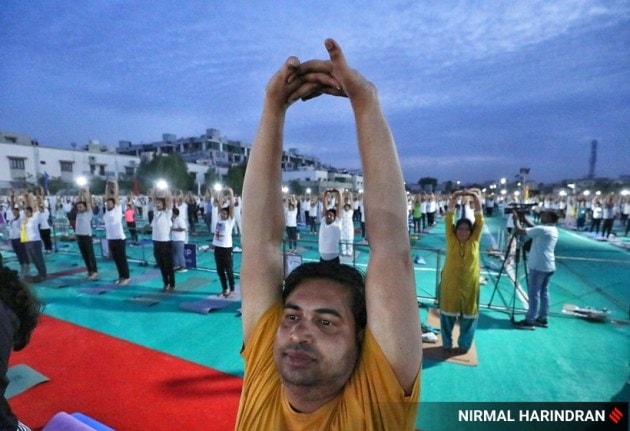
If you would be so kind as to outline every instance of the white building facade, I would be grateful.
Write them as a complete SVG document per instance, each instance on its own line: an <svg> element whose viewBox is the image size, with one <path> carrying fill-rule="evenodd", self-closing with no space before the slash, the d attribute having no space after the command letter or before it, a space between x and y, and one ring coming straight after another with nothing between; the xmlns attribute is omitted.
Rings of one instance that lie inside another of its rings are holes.
<svg viewBox="0 0 630 431"><path fill-rule="evenodd" d="M40 146L38 142L25 135L6 132L0 132L0 189L9 189L22 182L37 183L38 179L44 176L51 178L59 178L68 183L73 184L77 178L82 176L89 178L99 177L104 179L109 178L129 177L134 175L140 162L140 157L118 154L113 148L102 145L97 140L93 140L83 149L64 149ZM192 163L187 163L189 172L194 173L198 181L203 181L203 177L209 167Z"/></svg>
<svg viewBox="0 0 630 431"><path fill-rule="evenodd" d="M245 164L252 148L240 141L233 141L221 136L218 129L209 129L202 136L189 138L178 138L171 134L163 134L163 139L157 142L136 144L126 141L120 141L118 147L104 145L94 138L82 147L72 143L70 149L43 146L27 135L0 131L0 190L25 187L19 184L37 184L41 177L58 178L69 184L74 184L77 178L130 178L135 174L141 160L156 154L179 154L186 163L189 172L195 175L198 192L208 170L212 168L220 179L226 176L230 167ZM317 157L301 155L296 148L288 148L282 155L283 183L297 182L305 190L310 189L313 194L321 193L327 189L334 188L344 191L359 192L363 191L363 178L360 172L350 172L322 165Z"/></svg>

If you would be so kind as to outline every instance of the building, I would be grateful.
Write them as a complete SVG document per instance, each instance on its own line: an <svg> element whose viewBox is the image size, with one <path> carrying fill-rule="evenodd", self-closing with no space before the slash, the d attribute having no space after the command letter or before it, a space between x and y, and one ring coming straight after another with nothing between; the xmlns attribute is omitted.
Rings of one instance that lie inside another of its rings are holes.
<svg viewBox="0 0 630 431"><path fill-rule="evenodd" d="M310 194L320 194L329 189L333 188L343 191L360 192L364 189L363 181L363 177L360 172L349 172L331 168L306 166L291 170L283 170L282 175L282 183L289 186L289 193L296 193L296 190L290 190L290 183L297 182L305 193L310 190Z"/></svg>
<svg viewBox="0 0 630 431"><path fill-rule="evenodd" d="M172 133L163 133L162 140L150 143L133 144L128 141L120 141L117 150L119 154L134 156L140 158L149 156L153 154L168 154L177 153L188 163L215 167L220 175L224 175L230 166L242 164L247 160L251 148L240 141L234 141L220 136L220 131L216 129L207 129L205 134L198 137L178 138Z"/></svg>
<svg viewBox="0 0 630 431"><path fill-rule="evenodd" d="M65 149L42 146L35 140L25 135L0 131L0 189L18 188L27 182L35 183L40 177L59 178L68 183L73 183L78 177L83 176L88 178L99 177L104 179L109 178L118 178L122 176L133 176L140 162L140 158L135 156L119 154L116 149L102 144L97 140L91 140L86 146L79 148L74 144L72 149ZM201 165L188 163L189 172L194 172L198 181L202 181L208 167Z"/></svg>
<svg viewBox="0 0 630 431"><path fill-rule="evenodd" d="M0 132L0 146L1 150L0 165L0 189L14 188L25 182L33 183L46 174L49 178L59 178L68 183L73 183L79 176L107 178L134 175L141 160L156 155L178 153L187 164L189 172L195 173L198 186L204 182L204 177L209 169L213 168L219 178L226 176L230 167L245 164L251 151L251 147L242 141L229 140L221 135L219 130L210 128L202 135L197 137L179 138L170 133L164 133L160 142L134 144L128 141L120 141L117 147L101 144L99 140L94 139L84 146L71 145L73 149L65 149L43 146L29 136L7 132ZM283 171L283 183L296 182L305 190L311 189L312 193L320 193L329 188L334 188L356 192L363 190L363 178L360 172L350 172L322 165L318 158L301 154L294 147L283 152L281 167Z"/></svg>

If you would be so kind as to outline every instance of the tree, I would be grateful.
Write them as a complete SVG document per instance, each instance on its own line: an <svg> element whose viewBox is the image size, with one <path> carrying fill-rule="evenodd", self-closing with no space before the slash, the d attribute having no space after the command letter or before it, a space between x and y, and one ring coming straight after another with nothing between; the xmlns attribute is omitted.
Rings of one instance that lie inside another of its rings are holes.
<svg viewBox="0 0 630 431"><path fill-rule="evenodd" d="M27 173L25 177L19 177L15 179L10 181L11 188L20 191L24 190L27 191L32 191L36 188L37 184L37 180L31 173Z"/></svg>
<svg viewBox="0 0 630 431"><path fill-rule="evenodd" d="M104 195L106 182L103 178L97 176L92 178L89 181L89 186L90 192L94 195Z"/></svg>
<svg viewBox="0 0 630 431"><path fill-rule="evenodd" d="M428 177L422 177L418 182L418 183L422 188L423 190L428 191L434 191L437 187L438 181L436 178ZM426 190L429 188L426 186L431 186L430 190Z"/></svg>
<svg viewBox="0 0 630 431"><path fill-rule="evenodd" d="M67 190L72 188L73 184L67 182L60 177L49 177L47 182L48 192L50 195L54 195L61 191ZM44 176L40 175L37 181L39 186L45 187L46 182Z"/></svg>
<svg viewBox="0 0 630 431"><path fill-rule="evenodd" d="M205 194L205 189L209 187L211 190L213 185L213 184L217 182L220 182L220 177L214 167L209 167L205 174L204 175L204 187L202 187L202 188Z"/></svg>
<svg viewBox="0 0 630 431"><path fill-rule="evenodd" d="M226 185L232 188L235 194L241 195L243 186L244 177L246 169L246 165L247 164L243 163L238 165L232 166L230 167L226 176L225 181Z"/></svg>
<svg viewBox="0 0 630 431"><path fill-rule="evenodd" d="M300 195L304 194L304 188L300 183L298 180L291 180L289 183L289 187L290 193L296 195Z"/></svg>
<svg viewBox="0 0 630 431"><path fill-rule="evenodd" d="M614 191L614 185L612 181L605 179L599 179L599 178L594 181L593 185L593 189L596 190L601 191L602 194L608 194Z"/></svg>
<svg viewBox="0 0 630 431"><path fill-rule="evenodd" d="M139 183L141 193L145 193L150 189L154 187L154 183L160 179L166 180L170 188L175 190L192 191L194 186L194 176L191 176L185 163L178 154L154 154L150 160L143 159L138 166L136 173Z"/></svg>

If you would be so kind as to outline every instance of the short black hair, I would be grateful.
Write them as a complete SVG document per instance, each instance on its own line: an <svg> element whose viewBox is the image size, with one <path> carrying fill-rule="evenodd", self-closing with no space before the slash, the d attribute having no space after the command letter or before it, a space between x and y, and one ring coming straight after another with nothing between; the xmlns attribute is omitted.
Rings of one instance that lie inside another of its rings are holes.
<svg viewBox="0 0 630 431"><path fill-rule="evenodd" d="M543 211L543 213L548 215L549 216L552 223L557 223L559 219L559 213L554 210L547 210Z"/></svg>
<svg viewBox="0 0 630 431"><path fill-rule="evenodd" d="M8 267L2 267L0 270L0 300L14 313L17 318L17 324L13 339L13 349L18 351L24 348L30 340L31 335L38 322L40 303L30 290L29 286L19 279L17 271L12 270Z"/></svg>
<svg viewBox="0 0 630 431"><path fill-rule="evenodd" d="M173 208L172 210L172 214L176 216L179 216L180 212L178 208Z"/></svg>
<svg viewBox="0 0 630 431"><path fill-rule="evenodd" d="M455 225L455 230L456 230L463 224L467 224L470 230L473 231L474 225L474 224L470 219L463 217L465 218L462 218L458 219Z"/></svg>
<svg viewBox="0 0 630 431"><path fill-rule="evenodd" d="M285 280L282 295L283 302L285 302L290 294L303 282L307 280L318 279L324 279L333 281L339 283L347 289L350 294L351 300L351 308L355 323L357 333L365 328L367 323L367 314L365 296L365 274L357 269L349 265L337 263L333 261L319 261L304 263L293 270Z"/></svg>

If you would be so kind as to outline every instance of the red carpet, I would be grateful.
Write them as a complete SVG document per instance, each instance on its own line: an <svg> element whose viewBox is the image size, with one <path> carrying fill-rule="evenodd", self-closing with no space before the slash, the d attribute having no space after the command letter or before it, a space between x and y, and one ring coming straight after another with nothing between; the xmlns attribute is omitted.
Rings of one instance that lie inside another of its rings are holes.
<svg viewBox="0 0 630 431"><path fill-rule="evenodd" d="M24 363L50 378L49 382L43 383L11 399L10 404L20 420L35 430L40 430L53 415L60 411L83 413L119 431L132 430L230 430L234 427L242 380L224 373L47 316L43 316L29 345L21 352L13 352L10 364Z"/></svg>

